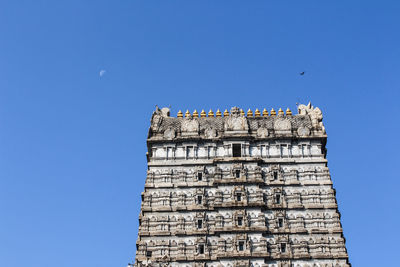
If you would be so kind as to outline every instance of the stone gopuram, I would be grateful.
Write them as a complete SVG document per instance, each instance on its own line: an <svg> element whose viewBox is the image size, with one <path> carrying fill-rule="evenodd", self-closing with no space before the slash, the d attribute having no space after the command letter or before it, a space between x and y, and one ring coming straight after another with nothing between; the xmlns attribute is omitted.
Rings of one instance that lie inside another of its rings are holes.
<svg viewBox="0 0 400 267"><path fill-rule="evenodd" d="M258 110L245 112L237 107L225 112L201 111L200 116L197 111L183 113L179 111L177 117L171 117L169 108L156 109L152 116L147 142L148 146L148 170L139 218L140 225L138 234L135 266L194 266L232 267L236 266L281 267L325 267L350 266L342 230L338 208L326 158L326 145L327 137L323 123L321 109L308 105L298 105L298 115L293 115L289 109L276 111Z"/></svg>

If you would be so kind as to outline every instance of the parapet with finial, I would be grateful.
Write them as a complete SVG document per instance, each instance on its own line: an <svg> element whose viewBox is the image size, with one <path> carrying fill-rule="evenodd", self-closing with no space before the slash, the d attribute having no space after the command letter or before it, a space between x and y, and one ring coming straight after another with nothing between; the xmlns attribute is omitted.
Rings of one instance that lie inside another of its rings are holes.
<svg viewBox="0 0 400 267"><path fill-rule="evenodd" d="M181 110L179 110L177 114L178 119L179 118L183 118L183 114Z"/></svg>
<svg viewBox="0 0 400 267"><path fill-rule="evenodd" d="M211 108L207 114L203 108L199 114L195 109L192 114L187 110L184 115L180 109L175 118L170 116L170 108L159 109L157 106L152 118L150 139L164 140L170 138L222 138L226 136L238 134L243 135L248 135L254 138L270 138L276 136L288 136L301 138L313 136L326 137L325 128L322 122L322 113L320 109L309 104L308 105L298 104L298 114L294 116L288 107L285 112L280 107L277 113L274 108L270 108L270 115L266 108L260 109L256 108L254 114L252 110L248 109L246 114L243 109L235 107L229 112L227 108L223 113L218 108L215 115Z"/></svg>

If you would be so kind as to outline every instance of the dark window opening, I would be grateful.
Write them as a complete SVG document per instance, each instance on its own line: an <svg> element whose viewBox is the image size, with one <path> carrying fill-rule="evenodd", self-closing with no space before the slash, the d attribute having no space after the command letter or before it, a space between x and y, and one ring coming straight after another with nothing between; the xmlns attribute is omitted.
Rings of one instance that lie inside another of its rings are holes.
<svg viewBox="0 0 400 267"><path fill-rule="evenodd" d="M244 251L244 241L239 241L239 251Z"/></svg>
<svg viewBox="0 0 400 267"><path fill-rule="evenodd" d="M146 255L147 257L151 257L152 255L152 251L146 251Z"/></svg>
<svg viewBox="0 0 400 267"><path fill-rule="evenodd" d="M198 181L202 181L202 174L200 171L197 176L198 180Z"/></svg>
<svg viewBox="0 0 400 267"><path fill-rule="evenodd" d="M204 246L205 245L201 244L199 246L199 254L204 254Z"/></svg>
<svg viewBox="0 0 400 267"><path fill-rule="evenodd" d="M240 216L238 218L238 226L242 226L243 224L243 218L244 217Z"/></svg>
<svg viewBox="0 0 400 267"><path fill-rule="evenodd" d="M241 193L236 193L236 200L238 201L242 201L242 197Z"/></svg>
<svg viewBox="0 0 400 267"><path fill-rule="evenodd" d="M281 243L281 252L284 253L286 252L286 244L285 243Z"/></svg>
<svg viewBox="0 0 400 267"><path fill-rule="evenodd" d="M202 204L202 196L197 196L197 200L198 204Z"/></svg>
<svg viewBox="0 0 400 267"><path fill-rule="evenodd" d="M278 179L278 173L279 172L275 171L273 173L273 179L276 180Z"/></svg>
<svg viewBox="0 0 400 267"><path fill-rule="evenodd" d="M233 144L232 147L233 153L233 157L241 157L241 144Z"/></svg>
<svg viewBox="0 0 400 267"><path fill-rule="evenodd" d="M198 220L197 223L197 228L200 229L203 227L203 221L202 220Z"/></svg>
<svg viewBox="0 0 400 267"><path fill-rule="evenodd" d="M235 172L235 176L236 178L240 178L240 170L236 170Z"/></svg>
<svg viewBox="0 0 400 267"><path fill-rule="evenodd" d="M283 220L284 219L280 218L278 220L278 227L281 227L279 228L283 227Z"/></svg>
<svg viewBox="0 0 400 267"><path fill-rule="evenodd" d="M275 196L276 204L280 204L281 202L280 195L278 194Z"/></svg>
<svg viewBox="0 0 400 267"><path fill-rule="evenodd" d="M268 242L267 245L267 252L271 253L272 249L271 251L271 246Z"/></svg>
<svg viewBox="0 0 400 267"><path fill-rule="evenodd" d="M141 197L142 203L144 200L144 195L142 193Z"/></svg>

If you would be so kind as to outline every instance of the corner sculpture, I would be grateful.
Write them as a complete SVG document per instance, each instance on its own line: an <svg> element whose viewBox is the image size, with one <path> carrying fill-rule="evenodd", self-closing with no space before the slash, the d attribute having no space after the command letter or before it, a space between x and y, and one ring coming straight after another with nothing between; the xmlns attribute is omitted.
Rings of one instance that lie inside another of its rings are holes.
<svg viewBox="0 0 400 267"><path fill-rule="evenodd" d="M312 125L315 129L320 130L324 133L325 133L325 128L322 122L323 116L321 111L318 107L314 107L310 104L312 103L310 101L307 105L301 104L298 107L299 116L300 115L309 115L311 119Z"/></svg>

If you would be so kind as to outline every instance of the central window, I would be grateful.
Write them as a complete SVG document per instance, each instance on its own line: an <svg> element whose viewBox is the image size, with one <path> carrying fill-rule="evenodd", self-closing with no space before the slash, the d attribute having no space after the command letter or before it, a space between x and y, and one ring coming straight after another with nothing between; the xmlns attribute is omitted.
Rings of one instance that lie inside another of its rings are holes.
<svg viewBox="0 0 400 267"><path fill-rule="evenodd" d="M203 228L203 222L200 218L197 222L197 228L199 229Z"/></svg>
<svg viewBox="0 0 400 267"><path fill-rule="evenodd" d="M197 196L197 201L199 205L202 204L202 196Z"/></svg>
<svg viewBox="0 0 400 267"><path fill-rule="evenodd" d="M200 171L197 175L198 181L202 181L202 174Z"/></svg>
<svg viewBox="0 0 400 267"><path fill-rule="evenodd" d="M236 178L240 178L240 170L236 170L235 172L235 176Z"/></svg>
<svg viewBox="0 0 400 267"><path fill-rule="evenodd" d="M236 199L237 201L241 201L242 200L241 193L236 193Z"/></svg>
<svg viewBox="0 0 400 267"><path fill-rule="evenodd" d="M241 144L233 144L232 147L233 153L233 157L241 157Z"/></svg>
<svg viewBox="0 0 400 267"><path fill-rule="evenodd" d="M242 226L243 224L243 218L244 217L240 216L237 218L238 222L238 226Z"/></svg>
<svg viewBox="0 0 400 267"><path fill-rule="evenodd" d="M280 218L278 220L278 226L279 228L283 227L283 220L284 219Z"/></svg>
<svg viewBox="0 0 400 267"><path fill-rule="evenodd" d="M276 180L278 179L278 173L279 172L275 171L273 173L273 179Z"/></svg>
<svg viewBox="0 0 400 267"><path fill-rule="evenodd" d="M204 254L204 245L202 244L200 244L198 248L199 248L199 254Z"/></svg>
<svg viewBox="0 0 400 267"><path fill-rule="evenodd" d="M270 253L271 253L272 250L271 247L270 243L267 243L267 252Z"/></svg>
<svg viewBox="0 0 400 267"><path fill-rule="evenodd" d="M275 197L275 202L276 204L280 204L281 202L281 198L279 194L278 193Z"/></svg>
<svg viewBox="0 0 400 267"><path fill-rule="evenodd" d="M244 241L239 241L238 245L239 251L244 251Z"/></svg>

